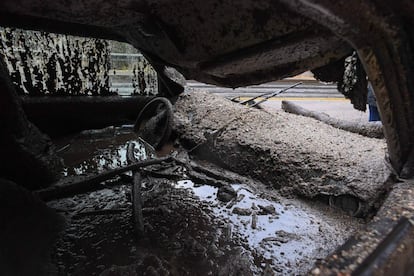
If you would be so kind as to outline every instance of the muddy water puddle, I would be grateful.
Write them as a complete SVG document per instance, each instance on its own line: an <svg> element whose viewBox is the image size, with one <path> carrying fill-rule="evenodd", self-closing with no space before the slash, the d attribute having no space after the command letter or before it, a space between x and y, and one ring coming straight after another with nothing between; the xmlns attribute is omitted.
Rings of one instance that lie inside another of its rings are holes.
<svg viewBox="0 0 414 276"><path fill-rule="evenodd" d="M272 273L287 275L305 274L318 258L323 258L340 245L362 225L360 221L330 209L322 204L281 197L276 191L270 190L262 185L232 184L231 187L237 194L226 203L219 199L217 187L186 180L185 169L181 168L183 180L179 181L150 177L143 177L143 207L145 231L140 237L134 230L132 217L131 190L130 183L120 181L118 186L51 202L50 206L59 210L67 219L67 226L58 243L54 259L60 274L82 275L142 275L149 272L155 275L272 275ZM84 135L60 142L60 146L71 145L61 152L66 164L65 174L71 176L95 173L125 165L127 142L133 142L136 146L135 156L139 159L151 157L151 150L133 134L116 130L110 135Z"/></svg>
<svg viewBox="0 0 414 276"><path fill-rule="evenodd" d="M208 203L215 216L222 218L229 224L229 231L232 238L246 244L245 248L251 256L252 266L258 265L262 269L270 268L273 272L280 272L298 274L306 273L318 258L323 258L337 247L342 244L351 232L355 231L358 227L352 219L341 214L335 213L318 204L313 205L296 200L277 199L279 197L266 195L267 199L256 193L246 185L238 184L231 185L237 192L237 198L227 203L223 203L217 199L218 188L206 185L194 185L193 181L185 180L177 182L176 187L185 189L194 193L200 200Z"/></svg>
<svg viewBox="0 0 414 276"><path fill-rule="evenodd" d="M63 172L64 176L95 174L102 171L116 168L127 165L127 143L135 143L135 149L134 153L137 160L144 160L153 156L153 151L144 141L140 140L135 133L131 132L131 126L124 127L110 127L101 130L85 131L75 136L65 138L55 142L60 150L59 154L64 160L65 166Z"/></svg>

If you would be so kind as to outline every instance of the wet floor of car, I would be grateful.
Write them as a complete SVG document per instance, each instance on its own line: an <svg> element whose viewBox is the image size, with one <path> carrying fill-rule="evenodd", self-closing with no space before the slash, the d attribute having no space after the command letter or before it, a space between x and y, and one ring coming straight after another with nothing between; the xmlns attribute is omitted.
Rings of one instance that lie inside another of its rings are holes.
<svg viewBox="0 0 414 276"><path fill-rule="evenodd" d="M282 197L276 192L259 183L232 183L228 189L234 191L232 196L225 200L218 195L220 187L208 183L194 182L189 179L185 169L176 164L175 171L183 174L179 181L151 176L143 177L142 186L144 225L144 233L135 233L132 215L131 186L125 178L109 179L108 188L50 202L49 206L57 209L67 220L66 227L58 240L53 258L59 274L86 275L130 275L150 273L164 275L256 275L267 273L303 274L312 268L315 261L326 256L345 241L349 236L362 226L363 222L320 203ZM66 165L65 174L69 177L76 175L89 174L126 165L126 143L133 142L136 146L135 155L137 159L152 158L152 153L135 135L122 128L110 128L100 132L88 132L56 143L63 149L61 153Z"/></svg>

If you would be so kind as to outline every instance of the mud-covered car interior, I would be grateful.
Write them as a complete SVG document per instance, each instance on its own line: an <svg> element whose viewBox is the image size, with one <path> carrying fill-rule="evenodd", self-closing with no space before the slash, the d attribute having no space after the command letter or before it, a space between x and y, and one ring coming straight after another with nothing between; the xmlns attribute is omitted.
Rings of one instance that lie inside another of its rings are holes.
<svg viewBox="0 0 414 276"><path fill-rule="evenodd" d="M65 91L46 97L21 97L16 86L17 70L3 51L0 69L0 222L0 274L9 275L97 275L275 275L279 274L348 275L413 275L414 231L413 223L414 201L414 33L412 29L414 5L411 1L362 0L358 1L299 0L221 1L131 0L121 1L3 0L0 4L0 27L127 42L137 49L152 66L158 82L156 96L142 95L128 98L116 97L104 88L104 81L91 88L91 97L68 97ZM338 135L335 144L327 140L323 148L317 145L331 129L302 118L293 123L291 115L273 115L259 110L252 110L205 93L190 93L186 87L186 79L231 88L260 84L295 76L309 70L320 82L334 82L355 109L365 111L367 104L367 82L372 84L381 118L383 137L374 142L348 134ZM2 37L2 51L10 46L12 33L6 31ZM63 113L65 117L47 118L45 111ZM108 53L100 51L91 54L98 60L107 58ZM70 89L76 90L76 82L67 77ZM96 39L93 49L106 48ZM72 44L73 49L81 49L87 44ZM369 145L369 149L361 153L361 146ZM248 135L254 128L260 135ZM75 124L62 123L72 119ZM122 126L128 121L133 127ZM83 63L73 59L66 62Z"/></svg>

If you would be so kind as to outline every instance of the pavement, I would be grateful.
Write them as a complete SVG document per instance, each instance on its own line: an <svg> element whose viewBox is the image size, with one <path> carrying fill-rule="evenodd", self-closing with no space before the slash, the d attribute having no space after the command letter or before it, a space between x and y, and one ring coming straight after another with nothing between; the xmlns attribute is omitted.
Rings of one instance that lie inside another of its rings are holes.
<svg viewBox="0 0 414 276"><path fill-rule="evenodd" d="M228 88L224 88L200 83L193 81L188 82L188 86L192 88L195 92L200 91L205 91L228 98L233 98L238 96L241 101L245 100L264 93L278 91L301 80L303 84L297 87L272 98L261 104L261 107L270 112L281 110L281 104L282 100L291 101L306 109L313 111L323 112L334 118L356 122L364 123L368 121L368 113L359 111L353 108L352 104L336 89L336 85L332 84L326 84L320 83L315 80L301 78L292 80L291 79L265 84L234 89Z"/></svg>
<svg viewBox="0 0 414 276"><path fill-rule="evenodd" d="M368 113L355 110L348 99L345 99L343 95L338 91L335 84L322 83L317 81L310 72L306 72L300 75L282 80L263 84L237 88L236 89L220 87L191 80L187 80L187 86L195 91L205 91L228 98L233 98L239 96L244 100L265 93L270 93L280 91L296 83L301 82L299 86L290 89L275 97L271 98L266 102L260 105L265 109L271 112L281 109L281 104L282 100L292 101L304 108L314 111L324 112L330 116L340 119L356 122L368 122ZM133 90L131 81L119 80L112 83L112 88L117 90L122 95L130 95ZM119 71L117 75L129 76L133 73L129 71Z"/></svg>

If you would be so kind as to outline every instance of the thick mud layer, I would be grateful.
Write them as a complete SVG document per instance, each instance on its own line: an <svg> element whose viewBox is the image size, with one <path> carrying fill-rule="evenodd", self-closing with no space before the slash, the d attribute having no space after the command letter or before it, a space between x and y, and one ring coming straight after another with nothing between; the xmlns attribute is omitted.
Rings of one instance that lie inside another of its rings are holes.
<svg viewBox="0 0 414 276"><path fill-rule="evenodd" d="M384 194L384 184L390 173L384 161L386 145L384 140L369 138L334 128L316 120L282 112L269 113L237 104L218 96L202 92L194 92L181 95L176 104L175 119L175 130L179 133L182 142L196 154L220 164L234 171L261 181L274 188L278 189L286 195L293 194L310 198L321 197L330 197L333 204L346 207L353 215L366 216L372 209L376 209Z"/></svg>
<svg viewBox="0 0 414 276"><path fill-rule="evenodd" d="M124 178L116 178L110 181L108 188L49 202L49 206L58 210L68 221L56 245L53 260L59 274L67 275L243 275L304 274L311 268L316 260L325 257L362 226L362 222L318 203L283 198L275 190L270 190L263 184L246 179L245 183L216 186L201 180L194 182L188 180L187 169L179 164L169 164L171 170L183 177L179 181L146 175L143 179L143 196L144 233L138 235L134 230L131 207L131 184ZM62 155L67 161L66 175L71 176L104 170L124 165L126 161L126 141L137 138L118 129L109 129L101 133L78 136L66 141L60 141ZM135 154L138 159L147 158L152 155L141 142L134 140L138 149ZM160 166L146 169L160 170Z"/></svg>

